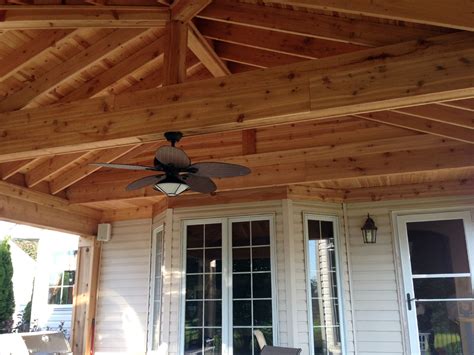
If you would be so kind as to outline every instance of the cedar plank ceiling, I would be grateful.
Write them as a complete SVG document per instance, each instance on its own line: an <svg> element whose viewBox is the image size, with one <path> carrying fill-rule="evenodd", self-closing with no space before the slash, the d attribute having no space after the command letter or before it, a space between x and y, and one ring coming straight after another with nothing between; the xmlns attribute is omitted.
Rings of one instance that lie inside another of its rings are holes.
<svg viewBox="0 0 474 355"><path fill-rule="evenodd" d="M248 164L253 170L252 176L218 181L219 194L231 196L233 190L254 189L256 195L283 188L302 198L312 194L325 198L356 200L472 193L474 188L474 163L472 144L474 140L474 99L436 103L301 123L270 126L247 130L206 134L185 138L180 144L194 161L215 160ZM31 25L6 30L10 12L24 7L25 17L35 11L34 7L69 8L87 5L90 9L118 11L132 6L168 10L167 1L145 0L32 0L0 1L0 111L5 112L41 107L83 99L155 88L163 85L166 30L161 26L119 26L89 25L85 18L80 27ZM445 24L439 26L378 17L305 6L306 1L258 1L214 0L193 18L194 36L189 35L186 57L186 81L202 80L353 52L365 49L452 33L461 29ZM126 146L12 161L0 163L0 176L5 186L19 186L57 196L70 202L106 211L147 207L163 198L149 189L126 193L124 189L127 183L144 175L139 172L98 169L87 164L95 161L140 164L150 164L155 150L165 142L158 141Z"/></svg>

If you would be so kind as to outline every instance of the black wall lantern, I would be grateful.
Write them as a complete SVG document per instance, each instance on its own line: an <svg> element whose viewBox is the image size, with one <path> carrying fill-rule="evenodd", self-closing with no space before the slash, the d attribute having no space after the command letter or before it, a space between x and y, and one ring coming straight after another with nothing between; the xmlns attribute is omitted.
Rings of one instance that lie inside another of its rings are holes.
<svg viewBox="0 0 474 355"><path fill-rule="evenodd" d="M369 214L368 214L365 222L362 228L361 227L364 243L369 244L376 243L377 228L373 219L371 218Z"/></svg>

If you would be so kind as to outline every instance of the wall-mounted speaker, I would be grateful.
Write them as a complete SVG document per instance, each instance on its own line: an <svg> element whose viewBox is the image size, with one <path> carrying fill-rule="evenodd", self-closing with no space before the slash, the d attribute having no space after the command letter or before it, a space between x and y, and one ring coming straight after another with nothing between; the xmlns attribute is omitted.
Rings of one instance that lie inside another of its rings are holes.
<svg viewBox="0 0 474 355"><path fill-rule="evenodd" d="M98 228L97 239L99 241L106 242L110 240L111 236L111 230L112 228L110 223L100 223L102 224L98 224Z"/></svg>

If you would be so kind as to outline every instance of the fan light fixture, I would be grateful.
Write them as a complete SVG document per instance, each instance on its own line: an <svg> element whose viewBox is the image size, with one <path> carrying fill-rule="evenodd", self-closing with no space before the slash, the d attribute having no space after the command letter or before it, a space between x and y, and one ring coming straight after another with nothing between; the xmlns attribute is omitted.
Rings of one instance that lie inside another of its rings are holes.
<svg viewBox="0 0 474 355"><path fill-rule="evenodd" d="M217 186L211 178L225 178L243 176L247 175L251 172L249 168L240 165L221 162L201 162L192 164L190 159L184 151L175 145L184 135L180 132L165 132L165 138L172 144L162 146L156 151L152 166L126 164L104 163L91 163L91 165L109 168L153 172L154 175L145 176L128 184L126 190L131 191L147 187L152 185L154 190L164 193L167 197L174 197L179 195L187 190L207 194L212 194L217 190Z"/></svg>
<svg viewBox="0 0 474 355"><path fill-rule="evenodd" d="M377 228L374 221L370 216L369 213L365 222L362 228L361 228L363 236L363 240L365 244L371 244L376 243Z"/></svg>
<svg viewBox="0 0 474 355"><path fill-rule="evenodd" d="M174 197L179 195L184 192L190 188L185 182L178 178L173 176L167 176L152 187L155 188L154 189L161 192L170 197Z"/></svg>

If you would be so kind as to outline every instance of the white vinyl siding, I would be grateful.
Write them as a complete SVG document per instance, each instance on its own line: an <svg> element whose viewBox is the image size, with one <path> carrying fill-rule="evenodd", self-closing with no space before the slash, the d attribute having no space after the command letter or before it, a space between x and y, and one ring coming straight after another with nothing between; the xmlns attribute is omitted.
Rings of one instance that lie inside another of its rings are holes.
<svg viewBox="0 0 474 355"><path fill-rule="evenodd" d="M369 355L380 354L386 355L405 354L409 353L407 341L408 337L406 326L406 308L401 280L400 260L398 248L398 236L393 234L393 226L392 213L410 214L431 211L465 210L470 208L474 214L474 198L415 199L402 201L372 202L347 204L348 235L353 289L354 321L357 343L358 355ZM366 218L368 212L378 227L377 244L363 244L362 235L360 229Z"/></svg>
<svg viewBox="0 0 474 355"><path fill-rule="evenodd" d="M151 238L151 219L138 220L126 221L113 223L111 240L102 244L101 262L99 278L99 286L96 317L95 344L95 354L144 354L146 350L150 272Z"/></svg>

